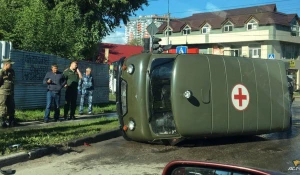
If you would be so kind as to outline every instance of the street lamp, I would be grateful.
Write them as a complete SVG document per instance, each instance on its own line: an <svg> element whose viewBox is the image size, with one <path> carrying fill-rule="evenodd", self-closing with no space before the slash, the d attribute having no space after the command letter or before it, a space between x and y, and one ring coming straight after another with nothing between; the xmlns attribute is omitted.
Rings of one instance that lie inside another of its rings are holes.
<svg viewBox="0 0 300 175"><path fill-rule="evenodd" d="M169 22L170 24L170 19L169 6L169 0L168 1L168 10L167 23L167 46L169 43L169 24L170 26Z"/></svg>

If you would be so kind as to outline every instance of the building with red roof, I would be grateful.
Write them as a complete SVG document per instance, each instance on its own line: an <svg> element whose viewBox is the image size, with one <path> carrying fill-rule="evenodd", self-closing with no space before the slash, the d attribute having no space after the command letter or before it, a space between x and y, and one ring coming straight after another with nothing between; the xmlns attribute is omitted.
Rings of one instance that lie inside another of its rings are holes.
<svg viewBox="0 0 300 175"><path fill-rule="evenodd" d="M140 46L126 45L118 44L104 43L100 43L99 46L99 55L96 61L96 62L103 63L111 64L113 62L118 61L121 57L125 57L127 58L133 55L134 55L142 53L144 47Z"/></svg>

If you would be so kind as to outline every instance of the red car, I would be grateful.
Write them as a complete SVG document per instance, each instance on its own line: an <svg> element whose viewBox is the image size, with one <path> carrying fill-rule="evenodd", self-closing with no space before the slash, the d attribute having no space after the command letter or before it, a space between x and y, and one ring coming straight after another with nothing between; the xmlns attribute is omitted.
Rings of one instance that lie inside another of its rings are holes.
<svg viewBox="0 0 300 175"><path fill-rule="evenodd" d="M257 169L249 168L233 165L215 163L209 162L187 161L182 161L176 160L178 161L173 161L167 164L163 171L162 175L283 175L283 173L273 172L265 170L261 170Z"/></svg>

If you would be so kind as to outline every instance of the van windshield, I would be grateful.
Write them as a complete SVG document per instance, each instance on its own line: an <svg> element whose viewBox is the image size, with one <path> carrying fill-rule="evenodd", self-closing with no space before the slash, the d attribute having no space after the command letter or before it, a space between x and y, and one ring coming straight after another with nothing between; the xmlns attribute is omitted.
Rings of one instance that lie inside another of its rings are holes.
<svg viewBox="0 0 300 175"><path fill-rule="evenodd" d="M151 124L153 132L160 134L174 134L175 126L173 118L171 103L171 84L172 70L174 62L174 58L160 58L153 61L151 66L150 75L150 92L149 97L150 95Z"/></svg>

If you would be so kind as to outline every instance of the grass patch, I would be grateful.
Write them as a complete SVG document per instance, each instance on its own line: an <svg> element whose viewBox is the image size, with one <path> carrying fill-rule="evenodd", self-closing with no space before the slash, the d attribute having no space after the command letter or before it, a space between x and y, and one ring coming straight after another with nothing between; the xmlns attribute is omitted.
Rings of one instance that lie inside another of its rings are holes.
<svg viewBox="0 0 300 175"><path fill-rule="evenodd" d="M293 95L299 97L300 96L300 92L294 92Z"/></svg>
<svg viewBox="0 0 300 175"><path fill-rule="evenodd" d="M40 128L30 129L17 129L13 130L9 129L0 129L0 149L5 151L5 155L13 152L22 151L27 150L25 151L31 150L35 148L48 146L52 145L61 144L67 141L80 138L113 129L118 128L119 124L118 119L110 118L111 119L105 118L100 118L81 122L71 122L59 123L54 126L44 126ZM8 147L15 144L21 144L21 149L15 150Z"/></svg>
<svg viewBox="0 0 300 175"><path fill-rule="evenodd" d="M36 109L34 110L16 110L16 114L15 116L17 120L17 121L21 122L28 121L43 120L44 116L45 109ZM110 103L94 105L93 106L93 113L96 114L107 113L112 112L116 112L116 106L114 102L112 102ZM63 105L60 109L60 115L62 116L64 112ZM50 117L53 117L54 112L55 111L51 110ZM87 106L84 107L84 112L87 112ZM76 113L78 113L78 108L77 106Z"/></svg>
<svg viewBox="0 0 300 175"><path fill-rule="evenodd" d="M115 102L116 100L116 94L109 93L109 101L111 101Z"/></svg>

